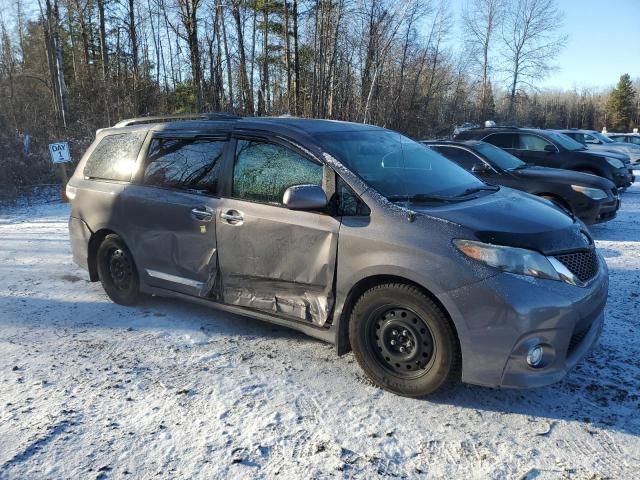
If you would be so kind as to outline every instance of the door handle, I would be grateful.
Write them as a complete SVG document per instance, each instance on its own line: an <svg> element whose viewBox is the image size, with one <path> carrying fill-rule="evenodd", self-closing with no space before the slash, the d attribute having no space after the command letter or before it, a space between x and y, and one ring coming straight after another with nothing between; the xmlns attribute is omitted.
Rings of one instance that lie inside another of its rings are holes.
<svg viewBox="0 0 640 480"><path fill-rule="evenodd" d="M239 212L233 210L229 210L229 211L220 213L220 217L228 222L233 224L242 222L244 218L242 214Z"/></svg>
<svg viewBox="0 0 640 480"><path fill-rule="evenodd" d="M204 207L196 207L191 210L192 217L193 217L197 220L205 222L210 222L213 217L213 213L208 208Z"/></svg>

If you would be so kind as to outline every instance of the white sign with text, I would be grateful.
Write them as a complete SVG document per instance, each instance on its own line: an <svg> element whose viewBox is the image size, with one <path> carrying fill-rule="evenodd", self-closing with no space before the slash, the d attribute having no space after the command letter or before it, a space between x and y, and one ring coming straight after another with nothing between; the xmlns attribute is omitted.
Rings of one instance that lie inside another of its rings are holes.
<svg viewBox="0 0 640 480"><path fill-rule="evenodd" d="M66 163L71 161L70 151L69 146L67 142L61 142L57 143L49 144L49 148L51 159L54 164L59 163Z"/></svg>

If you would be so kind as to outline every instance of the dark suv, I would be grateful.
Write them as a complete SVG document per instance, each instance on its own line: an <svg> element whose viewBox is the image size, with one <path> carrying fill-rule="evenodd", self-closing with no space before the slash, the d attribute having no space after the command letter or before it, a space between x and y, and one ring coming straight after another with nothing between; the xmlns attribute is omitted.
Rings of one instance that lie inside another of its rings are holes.
<svg viewBox="0 0 640 480"><path fill-rule="evenodd" d="M554 383L587 354L600 337L608 291L608 270L584 224L545 200L508 188L488 185L434 151L395 132L369 125L295 118L240 118L223 115L202 115L192 119L135 119L99 131L66 187L71 204L69 227L74 261L86 268L92 281L100 281L111 300L129 306L143 294L173 296L287 326L336 344L339 354L352 349L359 364L377 385L403 395L418 396L433 392L455 379L488 386L529 387Z"/></svg>
<svg viewBox="0 0 640 480"><path fill-rule="evenodd" d="M511 127L491 127L465 130L455 136L455 140L482 140L504 149L527 163L548 167L568 169L598 175L610 180L619 188L625 188L633 183L633 175L621 159L615 158L613 154L607 154L590 151L582 144L562 134L546 130Z"/></svg>
<svg viewBox="0 0 640 480"><path fill-rule="evenodd" d="M488 183L506 186L524 191L553 201L577 216L587 224L604 222L615 218L620 205L619 194L615 186L611 181L598 176L565 170L529 165L498 147L482 141L469 140L464 142L446 141L428 141L422 142Z"/></svg>

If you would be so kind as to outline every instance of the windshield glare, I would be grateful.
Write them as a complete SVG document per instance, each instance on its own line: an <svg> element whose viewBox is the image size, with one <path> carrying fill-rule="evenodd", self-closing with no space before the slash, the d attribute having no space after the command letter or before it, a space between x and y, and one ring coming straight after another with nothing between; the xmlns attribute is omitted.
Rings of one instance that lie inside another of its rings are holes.
<svg viewBox="0 0 640 480"><path fill-rule="evenodd" d="M483 155L493 164L503 170L513 170L526 164L524 162L504 150L491 144L483 142L474 146L474 149Z"/></svg>
<svg viewBox="0 0 640 480"><path fill-rule="evenodd" d="M453 197L463 194L466 190L485 186L485 184L462 168L425 146L395 132L381 129L359 131L337 132L324 132L314 135L322 147L382 195L388 198L424 196Z"/></svg>
<svg viewBox="0 0 640 480"><path fill-rule="evenodd" d="M568 150L585 150L586 148L584 145L568 136L560 133L552 132L545 132L550 138L563 147Z"/></svg>

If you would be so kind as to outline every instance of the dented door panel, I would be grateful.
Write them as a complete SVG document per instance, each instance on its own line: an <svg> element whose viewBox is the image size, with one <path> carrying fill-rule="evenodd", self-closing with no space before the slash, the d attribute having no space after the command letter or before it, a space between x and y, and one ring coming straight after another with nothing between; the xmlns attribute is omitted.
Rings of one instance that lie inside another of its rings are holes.
<svg viewBox="0 0 640 480"><path fill-rule="evenodd" d="M129 185L116 201L123 211L120 218L127 218L129 222L127 229L140 274L149 285L168 289L192 295L207 296L214 290L218 273L215 219L219 200L214 197L145 186ZM194 209L198 211L208 212L210 216L194 213Z"/></svg>
<svg viewBox="0 0 640 480"><path fill-rule="evenodd" d="M216 217L222 297L225 303L266 311L321 326L325 324L333 308L334 290L334 279L339 222L336 218L316 212L292 211L282 207L230 199L221 199L219 207L220 214ZM226 212L232 212L243 219L230 219Z"/></svg>

